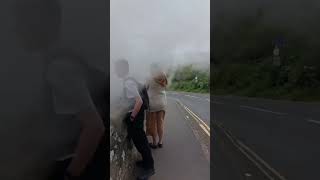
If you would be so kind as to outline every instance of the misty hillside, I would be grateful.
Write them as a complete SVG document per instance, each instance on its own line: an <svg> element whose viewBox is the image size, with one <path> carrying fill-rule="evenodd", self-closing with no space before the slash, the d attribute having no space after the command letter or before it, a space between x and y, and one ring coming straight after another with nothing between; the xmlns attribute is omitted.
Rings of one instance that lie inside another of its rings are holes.
<svg viewBox="0 0 320 180"><path fill-rule="evenodd" d="M272 42L274 39L281 38L285 40L288 49L293 51L297 50L296 54L300 55L309 60L315 56L318 57L317 51L320 46L320 39L318 33L320 30L320 25L318 22L320 18L320 2L315 0L311 1L310 0L302 1L297 0L289 1L290 0L283 1L249 0L245 1L227 0L222 1L215 1L213 12L213 44L215 58L217 61L225 59L243 60L243 58L258 58L272 54ZM251 54L245 52L250 50Z"/></svg>
<svg viewBox="0 0 320 180"><path fill-rule="evenodd" d="M320 18L320 2L314 1L265 1L257 1L252 0L246 1L227 0L215 2L213 13L213 56L215 65L213 89L219 91L220 93L237 94L248 96L258 96L278 98L301 99L309 99L320 97L318 91L320 84L320 55L319 51L320 47L320 37L318 33L320 30L320 25L318 22ZM279 47L280 53L281 64L278 68L272 64L273 52L276 45Z"/></svg>

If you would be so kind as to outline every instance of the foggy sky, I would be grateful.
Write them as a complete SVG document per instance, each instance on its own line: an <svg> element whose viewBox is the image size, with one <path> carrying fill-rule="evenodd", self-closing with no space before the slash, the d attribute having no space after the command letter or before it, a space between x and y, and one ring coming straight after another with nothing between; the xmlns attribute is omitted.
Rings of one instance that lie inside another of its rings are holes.
<svg viewBox="0 0 320 180"><path fill-rule="evenodd" d="M290 31L300 34L306 37L311 39L315 36L319 36L318 35L319 28L318 23L320 16L320 1L316 0L286 0L282 1L274 0L247 0L243 1L233 0L215 0L213 5L213 9L210 10L213 12L213 18L212 22L216 25L221 25L218 23L228 23L232 24L245 17L256 16L258 9L262 9L264 13L263 23L274 26L284 28L290 29Z"/></svg>
<svg viewBox="0 0 320 180"><path fill-rule="evenodd" d="M163 64L170 65L181 63L185 61L183 57L185 53L205 53L209 54L210 44L210 0L163 0L159 1L141 0L111 0L110 4L111 6L110 18L111 60L116 60L119 58L127 58L133 67L133 73L139 72L143 69L147 67L153 62L159 62ZM208 58L200 58L193 61L206 61L210 62Z"/></svg>
<svg viewBox="0 0 320 180"><path fill-rule="evenodd" d="M110 55L111 59L110 68L110 80L111 84L110 86L111 100L122 92L120 80L114 75L113 66L113 61L122 58L126 58L130 64L130 74L140 80L144 81L150 74L148 69L153 62L159 63L165 67L185 63L205 62L209 64L210 42L210 0L163 0L159 1L141 0L111 0L110 5ZM187 57L190 53L190 58Z"/></svg>

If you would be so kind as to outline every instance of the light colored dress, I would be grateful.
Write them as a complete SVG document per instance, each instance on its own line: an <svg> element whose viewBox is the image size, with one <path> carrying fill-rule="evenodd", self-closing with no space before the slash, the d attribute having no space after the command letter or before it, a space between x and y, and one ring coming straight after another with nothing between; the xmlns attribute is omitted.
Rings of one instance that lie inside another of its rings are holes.
<svg viewBox="0 0 320 180"><path fill-rule="evenodd" d="M149 100L150 112L166 111L167 101L165 87L158 83L153 79L149 79L147 85L148 83L148 92Z"/></svg>

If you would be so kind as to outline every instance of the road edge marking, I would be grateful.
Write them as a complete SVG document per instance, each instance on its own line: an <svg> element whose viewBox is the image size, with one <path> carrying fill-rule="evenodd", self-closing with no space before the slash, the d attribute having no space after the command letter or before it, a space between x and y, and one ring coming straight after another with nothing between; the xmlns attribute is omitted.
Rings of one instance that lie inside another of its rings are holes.
<svg viewBox="0 0 320 180"><path fill-rule="evenodd" d="M320 121L315 120L311 119L307 119L307 122L315 124L320 125Z"/></svg>
<svg viewBox="0 0 320 180"><path fill-rule="evenodd" d="M178 99L176 99L176 100L181 107L183 107L186 112L198 122L198 124L203 131L210 137L210 127L206 124L205 124L203 120L199 117L186 106Z"/></svg>
<svg viewBox="0 0 320 180"><path fill-rule="evenodd" d="M274 180L275 178L272 177L259 163L260 163L267 169L273 173L275 177L281 180L288 180L277 171L273 168L260 157L253 151L247 146L239 140L236 138L234 136L233 138L231 133L223 127L222 128L222 123L218 124L219 123L214 123L217 127L221 129L223 133L227 136L231 143L241 151L241 153L247 157L258 169L262 171L262 173L266 175L270 180ZM251 153L251 157L250 155Z"/></svg>
<svg viewBox="0 0 320 180"><path fill-rule="evenodd" d="M247 146L243 143L241 141L237 140L237 141L241 147L248 151L251 155L252 153L252 157L253 155L255 159L256 159L266 167L274 174L280 179L282 180L286 180L282 175L273 168L267 163L259 156Z"/></svg>
<svg viewBox="0 0 320 180"><path fill-rule="evenodd" d="M252 106L240 105L241 108L244 108L253 110L257 111L270 113L280 115L287 115L287 113L277 112L261 108L253 107Z"/></svg>
<svg viewBox="0 0 320 180"><path fill-rule="evenodd" d="M208 137L209 139L208 146L206 145L205 144L200 136L201 130L195 129L192 124L193 123L197 123L195 124L201 125L188 118L188 116L183 116L183 119L185 119L187 124L189 124L189 126L191 129L193 133L193 134L198 141L205 157L205 158L209 163L210 165L210 138L213 138L211 137L210 136L210 132ZM178 110L179 108L180 113L184 114L188 114L183 107L178 101L178 99L174 99L177 101L175 103L177 107Z"/></svg>
<svg viewBox="0 0 320 180"><path fill-rule="evenodd" d="M190 114L193 118L199 122L199 125L206 129L208 131L210 131L210 127L198 116L186 106L185 105L181 103L180 105Z"/></svg>
<svg viewBox="0 0 320 180"><path fill-rule="evenodd" d="M192 116L198 120L200 121L198 122L202 122L200 123L204 126L210 131L210 127L198 116L186 106L184 104L184 107Z"/></svg>

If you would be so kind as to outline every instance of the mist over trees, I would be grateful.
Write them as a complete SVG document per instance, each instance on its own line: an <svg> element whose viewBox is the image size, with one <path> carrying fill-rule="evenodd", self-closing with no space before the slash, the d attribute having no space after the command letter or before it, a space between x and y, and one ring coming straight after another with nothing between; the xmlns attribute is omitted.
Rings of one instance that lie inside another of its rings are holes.
<svg viewBox="0 0 320 180"><path fill-rule="evenodd" d="M320 55L319 51L320 47L320 36L317 35L320 30L320 25L318 22L320 18L320 2L307 0L302 2L297 0L281 2L272 0L268 1L249 0L245 1L225 0L227 1L215 1L213 11L213 24L212 28L213 40L212 54L215 66L212 88L225 93L239 94L247 96L279 97L293 99L306 99L307 96L314 98L319 95L318 90L320 86ZM281 62L280 66L274 66L273 61L274 56L273 52L276 46L279 47L279 54Z"/></svg>

